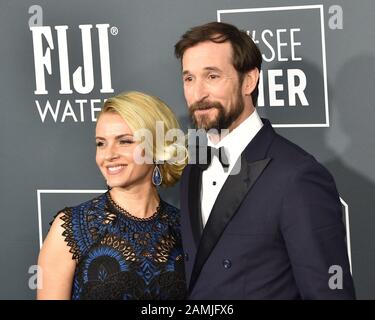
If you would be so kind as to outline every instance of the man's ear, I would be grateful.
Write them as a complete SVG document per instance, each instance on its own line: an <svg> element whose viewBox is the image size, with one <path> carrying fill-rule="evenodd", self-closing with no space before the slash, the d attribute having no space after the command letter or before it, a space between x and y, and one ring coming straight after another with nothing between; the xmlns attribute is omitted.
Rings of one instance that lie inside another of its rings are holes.
<svg viewBox="0 0 375 320"><path fill-rule="evenodd" d="M255 68L245 73L243 80L242 89L243 94L249 97L254 90L255 89L259 79L260 75L258 68Z"/></svg>

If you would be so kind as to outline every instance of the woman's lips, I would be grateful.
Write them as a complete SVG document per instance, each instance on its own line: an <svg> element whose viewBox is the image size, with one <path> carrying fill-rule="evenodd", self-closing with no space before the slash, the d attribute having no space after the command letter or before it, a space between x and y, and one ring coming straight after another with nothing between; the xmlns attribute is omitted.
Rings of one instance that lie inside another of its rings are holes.
<svg viewBox="0 0 375 320"><path fill-rule="evenodd" d="M125 169L126 165L112 165L114 166L110 166L106 167L106 170L109 175L115 175L120 173Z"/></svg>

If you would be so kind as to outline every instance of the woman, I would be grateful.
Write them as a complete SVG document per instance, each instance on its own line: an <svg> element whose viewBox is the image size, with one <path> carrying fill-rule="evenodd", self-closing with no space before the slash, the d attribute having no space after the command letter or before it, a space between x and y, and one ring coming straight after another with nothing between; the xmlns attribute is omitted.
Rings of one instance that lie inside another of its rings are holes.
<svg viewBox="0 0 375 320"><path fill-rule="evenodd" d="M38 263L41 270L41 288L37 295L37 299L181 299L185 297L185 287L183 257L179 226L179 210L159 198L156 185L171 186L178 180L185 165L183 161L171 163L167 162L175 155L175 144L164 142L161 146L156 143L156 121L163 121L165 131L180 127L173 113L160 99L138 92L130 92L108 99L105 103L96 125L96 162L109 187L107 192L94 199L74 207L64 208L55 218L40 253ZM152 133L151 140L140 143L136 137L140 129L145 129Z"/></svg>

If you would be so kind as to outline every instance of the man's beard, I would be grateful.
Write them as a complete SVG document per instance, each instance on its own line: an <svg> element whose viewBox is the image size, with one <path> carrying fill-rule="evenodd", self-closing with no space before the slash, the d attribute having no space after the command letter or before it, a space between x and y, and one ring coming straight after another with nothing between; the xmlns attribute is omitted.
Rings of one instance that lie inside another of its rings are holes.
<svg viewBox="0 0 375 320"><path fill-rule="evenodd" d="M239 91L235 103L229 110L226 114L225 109L221 103L217 102L204 101L202 102L197 102L193 104L189 107L189 112L195 127L199 129L203 129L207 131L211 129L215 129L219 131L223 129L228 129L231 125L242 113L244 109L244 105L242 96ZM201 115L196 117L194 113L197 110L203 110L213 108L219 110L215 118L211 120L209 116Z"/></svg>

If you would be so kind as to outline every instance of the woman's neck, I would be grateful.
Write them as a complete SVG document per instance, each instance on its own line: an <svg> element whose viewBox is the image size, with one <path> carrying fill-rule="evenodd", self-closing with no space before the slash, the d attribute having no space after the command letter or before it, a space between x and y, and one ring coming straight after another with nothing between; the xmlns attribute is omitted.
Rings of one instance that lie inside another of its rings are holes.
<svg viewBox="0 0 375 320"><path fill-rule="evenodd" d="M158 195L157 190L153 185L148 184L146 185L133 187L129 189L119 187L115 187L110 190L111 197L116 204L127 211L132 215L139 218L148 218L154 214L159 204L160 200Z"/></svg>

